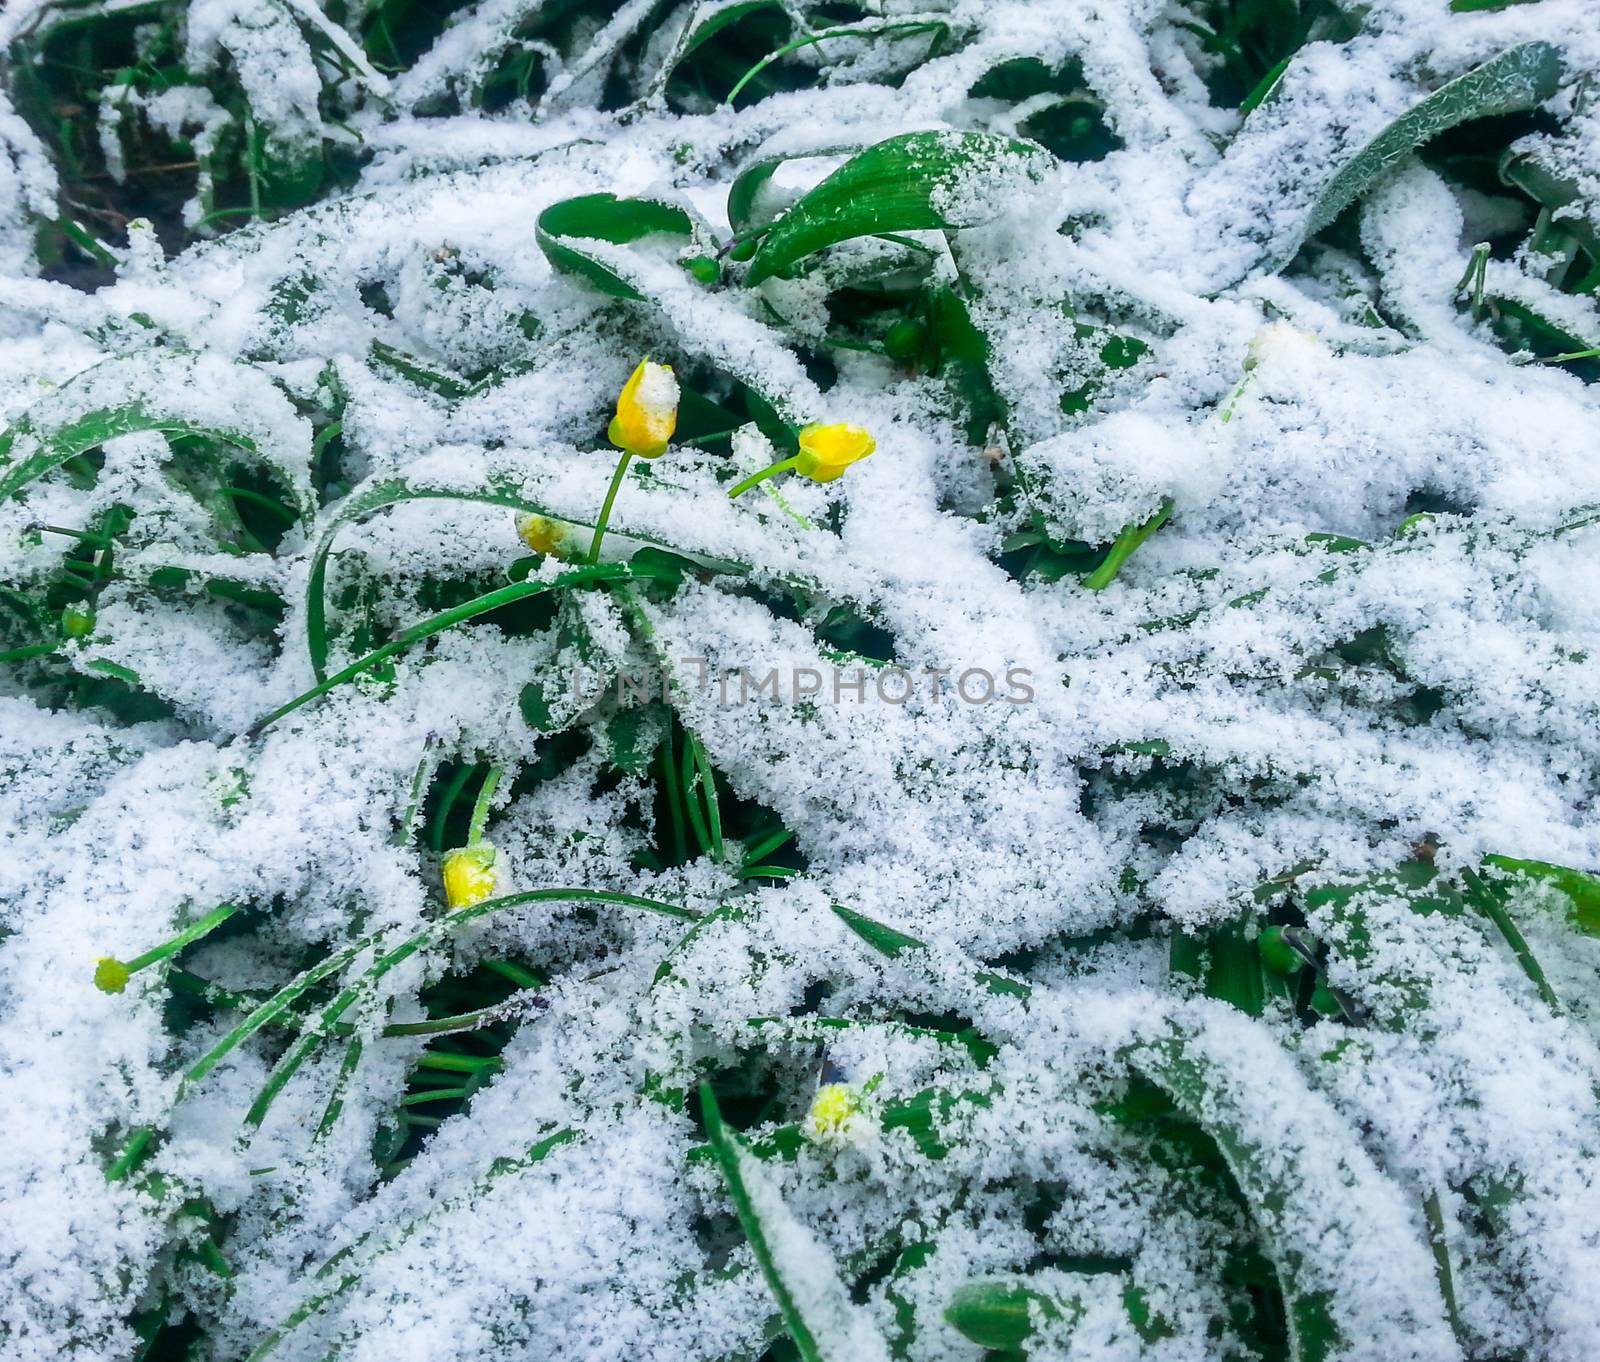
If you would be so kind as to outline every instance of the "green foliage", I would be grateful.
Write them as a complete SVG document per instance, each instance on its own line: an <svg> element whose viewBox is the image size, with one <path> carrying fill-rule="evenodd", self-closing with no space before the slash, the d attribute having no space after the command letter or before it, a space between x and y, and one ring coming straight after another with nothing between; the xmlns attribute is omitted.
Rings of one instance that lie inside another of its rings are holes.
<svg viewBox="0 0 1600 1362"><path fill-rule="evenodd" d="M377 1038L413 1037L419 1046L372 1145L373 1178L391 1182L503 1072L502 1055L562 970L610 968L600 936L529 961L482 954L470 929L514 908L550 904L593 927L635 912L671 927L649 994L663 1009L644 1093L707 1140L690 1160L718 1170L742 1238L707 1255L761 1273L777 1312L760 1330L765 1361L855 1362L848 1322L879 1292L895 1356L919 1356L915 1277L937 1263L931 1239L879 1244L836 1263L818 1312L813 1278L790 1257L795 1220L762 1165L793 1164L826 1188L841 1185L795 1105L831 1064L830 1042L876 1033L938 1049L937 1077L899 1088L873 1111L887 1155L922 1168L928 1232L957 1211L980 1174L962 1158L995 1108L1006 1037L973 1024L981 1004L1020 1018L1063 970L1089 973L1105 940L1166 948L1171 995L1301 1036L1409 1025L1428 1001L1418 976L1387 978L1396 1006L1376 1018L1338 981L1371 964L1378 908L1464 923L1516 963L1530 1004L1561 1005L1524 929L1533 913L1600 937L1600 880L1582 870L1499 855L1462 874L1439 874L1425 856L1362 882L1317 881L1312 865L1293 866L1195 931L1167 926L1131 865L1124 881L1130 916L1095 935L981 960L837 905L845 951L869 960L875 985L838 1000L828 964L804 965L789 1015L753 1018L740 1036L703 1036L664 1001L703 986L693 953L761 912L759 893L805 877L811 848L718 768L714 736L658 695L627 697L610 684L623 662L662 661L651 611L708 582L809 629L825 653L869 667L897 660L894 624L872 602L642 534L615 534L606 563L574 567L559 547L507 563L502 575L451 569L417 581L353 547L371 517L424 503L557 519L531 476L399 478L346 455L337 365L309 395L264 359L214 368L209 381L282 418L259 428L164 402L199 370L155 323L131 319L115 335L119 353L32 406L0 436L0 501L48 488L96 489L108 440L149 433L167 441L162 479L211 526L204 565L155 555L128 506L102 508L79 529L28 527L65 541L46 569L0 587L0 675L60 708L95 709L114 725L173 718L175 705L133 667L97 654L106 591L214 606L264 655L309 659L312 684L257 720L243 743L345 686L378 697L449 630L485 630L539 643L605 682L591 704L568 703L556 664L516 677L514 713L535 754L503 775L512 799L579 771L625 808L634 866L673 887L712 884L726 901L711 909L580 886L507 894L452 912L431 901L416 931L373 926L353 904L341 935L296 947L271 934L269 904L225 905L129 961L101 961L102 988L159 995L175 1043L206 1037L177 1079L174 1105L247 1052L265 1075L241 1123L247 1140L292 1084L323 1083L307 1147L335 1137ZM1021 470L1005 462L1018 399L995 366L982 283L964 268L962 232L1120 144L1079 62L1012 57L983 70L968 92L979 113L1024 110L1015 132L923 132L728 162L726 244L684 202L592 192L544 207L526 236L561 277L558 309L515 317L502 350L479 364L387 329L339 358L452 416L539 367L544 345L615 340L670 359L684 387L676 439L731 484L733 433L751 423L787 453L803 414L660 322L646 266L671 260L705 304L763 318L784 361L825 393L841 355L927 385L947 402L960 458L989 457L974 485L999 566L1028 587L1101 592L1179 508L1168 500L1103 544L1055 532ZM341 45L273 0L261 7L285 53L309 52L321 94L301 128L273 120L228 58L189 70L177 0L116 7L57 5L15 37L7 62L20 112L53 153L68 213L39 225L41 259L52 279L104 283L141 216L169 251L336 196L369 153L343 122L370 80ZM1182 1028L1126 1047L1086 1123L1104 1125L1105 1160L1138 1158L1229 1253L1219 1280L1227 1311L1204 1326L1242 1358L1318 1362L1345 1344L1318 1256L1298 1232L1325 1214L1298 1173L1309 1165L1351 1188L1363 1155L1355 1139L1317 1149L1287 1090L1279 1146L1268 1145L1238 1074ZM623 119L655 102L695 116L822 87L870 52L869 78L885 86L966 37L946 19L743 0L693 11L673 40L660 7L611 33L617 3L523 5L465 68L404 113L420 122L462 111L548 113L582 68L596 109ZM1516 196L1553 295L1592 297L1600 287L1600 244L1580 186L1514 145L1562 79L1556 49L1538 41L1514 47L1436 89L1341 166L1311 206L1284 267L1349 240L1347 210L1415 153L1455 185ZM1135 1335L1150 1344L1177 1333L1121 1261L1073 1263L1045 1229L1062 1196L997 1159L980 1177L1010 1188L1029 1258L955 1290L941 1315L968 1342L1010 1357L1069 1330L1086 1308L1061 1282L1114 1277ZM1214 100L1246 115L1268 103L1304 47L1349 40L1362 14L1321 0L1203 1L1183 7ZM1064 430L1158 369L1163 331L1130 298L1047 298L1039 303L1085 350L1084 370L1047 394ZM1150 812L1138 835L1174 843L1220 801L1214 770L1154 734L1118 743L1081 763L1085 808L1121 799ZM393 843L434 858L483 834L500 770L431 736L394 816ZM156 1276L198 1265L227 1290L230 1221L146 1171L169 1122L117 1128L106 1174L187 1215ZM1488 246L1460 301L1510 348L1593 375L1596 337L1574 333L1558 311L1483 285L1485 265L1517 250L1512 239ZM468 4L378 0L343 15L367 60L397 77L417 67ZM378 1254L422 1230L430 1217L376 1228L308 1273L297 1303L247 1357L262 1362L295 1330L355 1287ZM1335 681L1381 676L1422 725L1447 702L1410 674L1391 637L1374 627L1305 663ZM216 1348L164 1281L130 1320L147 1358ZM279 973L256 991L226 989L197 971L196 946L237 932L265 945ZM353 290L386 323L388 281L321 278L311 270L285 278L272 305L284 325L300 324L329 289ZM151 119L149 102L170 90L207 96L220 113L213 137ZM582 1138L562 1127L484 1173L454 1205ZM1438 1192L1427 1205L1444 1311L1457 1315ZM839 156L846 160L779 210L778 173ZM1369 546L1325 535L1297 547L1335 575ZM422 960L413 1020L392 1021L386 991ZM126 176L112 175L90 111L113 109ZM791 326L772 280L815 291L815 317ZM436 286L498 293L465 262L438 262ZM1358 1256L1380 1247L1357 1204L1340 1208ZM1150 632L1253 603L1239 596L1191 615L1129 625ZM164 381L102 401L122 370ZM620 644L586 622L590 605L615 624ZM559 519L562 532L584 543L593 526ZM1503 0L1452 0L1458 14Z"/></svg>
<svg viewBox="0 0 1600 1362"><path fill-rule="evenodd" d="M1041 176L1047 157L1030 144L986 134L911 133L892 138L860 153L821 182L766 231L750 264L746 280L749 285L786 272L809 255L840 242L871 235L921 229L953 229L977 225L987 204L992 214L1001 210L1001 196L1021 181ZM989 194L974 195L969 184L958 209L952 205L955 186L975 173L993 178Z"/></svg>

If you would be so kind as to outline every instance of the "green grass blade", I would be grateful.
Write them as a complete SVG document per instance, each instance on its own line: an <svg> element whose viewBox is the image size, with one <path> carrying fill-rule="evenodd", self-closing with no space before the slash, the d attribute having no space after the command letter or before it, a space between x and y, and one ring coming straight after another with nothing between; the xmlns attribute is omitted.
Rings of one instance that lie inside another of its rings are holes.
<svg viewBox="0 0 1600 1362"><path fill-rule="evenodd" d="M632 569L624 565L598 565L573 570L551 581L523 581L486 593L410 626L390 642L371 652L264 716L249 731L250 736L255 736L291 712L313 701L375 665L425 639L473 618L516 601L560 590L573 589L604 581L633 580L657 574Z"/></svg>
<svg viewBox="0 0 1600 1362"><path fill-rule="evenodd" d="M873 949L891 959L909 951L924 951L929 948L924 942L840 905L835 904L833 910L845 924ZM975 969L973 976L992 993L1020 998L1030 997L1032 990L1028 985L991 971Z"/></svg>
<svg viewBox="0 0 1600 1362"><path fill-rule="evenodd" d="M700 1095L709 1144L752 1252L803 1362L888 1362L888 1347L852 1302L836 1268L810 1234L792 1217L756 1160L735 1133L726 1127L710 1086L702 1084Z"/></svg>
<svg viewBox="0 0 1600 1362"><path fill-rule="evenodd" d="M647 297L616 272L615 268L574 244L586 239L624 246L650 235L666 234L692 240L696 234L696 222L685 209L675 204L646 199L620 199L606 192L556 202L539 215L535 228L536 241L555 269L581 279L606 295L640 303Z"/></svg>
<svg viewBox="0 0 1600 1362"><path fill-rule="evenodd" d="M1385 128L1335 174L1316 199L1301 233L1281 257L1280 266L1293 257L1301 242L1331 224L1339 214L1414 150L1440 134L1468 120L1525 111L1536 107L1553 96L1561 80L1562 66L1559 51L1547 42L1529 42L1510 48L1439 88Z"/></svg>
<svg viewBox="0 0 1600 1362"><path fill-rule="evenodd" d="M1212 1020L1197 1034L1180 1028L1161 1038L1136 1043L1125 1052L1130 1063L1212 1138L1245 1198L1269 1251L1282 1289L1293 1362L1329 1362L1352 1343L1355 1329L1374 1356L1410 1352L1410 1343L1447 1357L1454 1348L1431 1252L1419 1233L1412 1237L1405 1204L1326 1103L1313 1098L1269 1036L1241 1017L1221 1040L1221 1022ZM1365 1304L1347 1298L1339 1284L1353 1280L1364 1283ZM1320 1227L1308 1237L1304 1226Z"/></svg>
<svg viewBox="0 0 1600 1362"><path fill-rule="evenodd" d="M1000 210L1016 185L1040 181L1054 161L1047 152L1031 143L991 134L922 132L893 137L858 154L812 189L768 230L751 262L746 281L751 286L786 270L815 251L858 237L920 229L953 229L977 225Z"/></svg>

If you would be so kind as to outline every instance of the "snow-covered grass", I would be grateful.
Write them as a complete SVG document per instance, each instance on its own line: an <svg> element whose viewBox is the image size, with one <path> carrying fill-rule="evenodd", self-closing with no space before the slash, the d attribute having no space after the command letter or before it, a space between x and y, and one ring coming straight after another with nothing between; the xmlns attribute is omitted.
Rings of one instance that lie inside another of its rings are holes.
<svg viewBox="0 0 1600 1362"><path fill-rule="evenodd" d="M0 26L0 1358L322 1362L838 1362L999 1358L1586 1361L1600 1352L1600 818L1600 402L1600 35L1593 0L858 0L10 0Z"/></svg>

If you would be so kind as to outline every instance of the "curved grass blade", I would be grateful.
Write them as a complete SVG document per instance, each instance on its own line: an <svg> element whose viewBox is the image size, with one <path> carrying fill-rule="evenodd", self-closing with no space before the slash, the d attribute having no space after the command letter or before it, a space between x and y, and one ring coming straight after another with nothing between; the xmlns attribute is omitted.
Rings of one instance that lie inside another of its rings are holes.
<svg viewBox="0 0 1600 1362"><path fill-rule="evenodd" d="M1284 1297L1293 1362L1325 1362L1342 1354L1359 1329L1361 1346L1375 1356L1456 1354L1431 1248L1415 1235L1403 1201L1325 1102L1313 1100L1273 1041L1244 1018L1230 1025L1211 1019L1201 1033L1178 1029L1157 1039L1137 1042L1124 1052L1127 1060L1212 1138L1245 1198L1269 1249ZM1341 1287L1358 1281L1365 1301L1354 1300Z"/></svg>
<svg viewBox="0 0 1600 1362"><path fill-rule="evenodd" d="M1156 513L1143 523L1125 527L1118 535L1104 561L1084 581L1085 589L1099 592L1109 586L1125 563L1142 544L1164 524L1170 515L1174 504L1171 498L1165 498Z"/></svg>
<svg viewBox="0 0 1600 1362"><path fill-rule="evenodd" d="M1545 1004L1558 1015L1564 1012L1561 1004L1531 948L1505 907L1500 897L1474 870L1466 869L1461 874L1466 889L1466 899L1493 923Z"/></svg>
<svg viewBox="0 0 1600 1362"><path fill-rule="evenodd" d="M894 959L907 952L925 951L929 948L924 942L840 905L833 905L833 910L848 927L870 946L888 958ZM990 971L978 969L973 976L991 992L1000 995L1022 998L1030 997L1033 990L1026 984Z"/></svg>
<svg viewBox="0 0 1600 1362"><path fill-rule="evenodd" d="M651 235L679 236L692 240L697 236L697 225L686 209L674 204L651 199L620 199L606 192L559 201L541 212L535 227L536 241L555 269L582 279L606 295L643 303L647 297L609 265L572 243L587 239L623 246Z"/></svg>
<svg viewBox="0 0 1600 1362"><path fill-rule="evenodd" d="M378 1248L396 1248L439 1217L486 1194L500 1179L538 1164L562 1145L579 1138L578 1131L562 1129L538 1141L522 1157L498 1160L460 1196L443 1201L401 1227L390 1241ZM300 1325L361 1281L363 1265L350 1267L335 1277L332 1283L308 1297L260 1340L248 1355L244 1362L264 1362L284 1339ZM325 1261L313 1275L313 1280L323 1279L356 1256L382 1230L381 1226L364 1234Z"/></svg>
<svg viewBox="0 0 1600 1362"><path fill-rule="evenodd" d="M561 521L544 506L526 497L516 479L492 479L479 488L462 488L391 479L372 482L349 493L324 524L312 549L306 591L307 642L314 674L319 682L325 678L328 653L326 586L327 564L334 543L341 530L380 510L414 500L451 500L496 505ZM633 540L665 548L695 563L697 567L713 572L744 573L749 568L741 563L686 552L638 535L613 535L614 540ZM592 526L574 523L576 529L589 530Z"/></svg>
<svg viewBox="0 0 1600 1362"><path fill-rule="evenodd" d="M1600 937L1600 877L1571 868L1539 861L1518 859L1492 854L1484 857L1484 864L1513 875L1526 877L1553 886L1570 901L1567 916L1570 924L1587 936Z"/></svg>
<svg viewBox="0 0 1600 1362"><path fill-rule="evenodd" d="M699 912L655 900L610 891L575 888L559 888L519 892L451 911L383 953L319 1012L315 1020L304 1028L298 1041L280 1058L244 1119L247 1130L259 1126L278 1094L310 1055L335 1031L343 1015L352 1006L370 997L383 977L413 955L446 939L463 925L505 908L539 902L595 903L637 908L682 920L697 921Z"/></svg>
<svg viewBox="0 0 1600 1362"><path fill-rule="evenodd" d="M1555 94L1563 74L1559 50L1546 42L1529 42L1512 47L1439 88L1385 128L1335 174L1315 201L1303 228L1277 262L1279 268L1288 263L1305 239L1327 227L1380 177L1422 144L1467 120L1531 110Z"/></svg>
<svg viewBox="0 0 1600 1362"><path fill-rule="evenodd" d="M572 589L603 581L636 580L661 574L624 565L596 565L572 570L551 581L522 581L479 596L409 627L388 643L364 656L263 717L247 733L253 737L275 722L377 664L418 642L472 618L519 600L559 590Z"/></svg>
<svg viewBox="0 0 1600 1362"><path fill-rule="evenodd" d="M757 1161L734 1132L725 1126L710 1085L701 1084L700 1094L708 1141L751 1249L803 1362L889 1362L888 1348L869 1320L852 1302L835 1266L808 1231L789 1212Z"/></svg>
<svg viewBox="0 0 1600 1362"><path fill-rule="evenodd" d="M763 224L755 219L755 205L760 192L781 166L791 161L854 155L864 148L858 143L819 147L802 153L786 153L761 157L741 168L729 187L726 205L729 222L737 236L744 237Z"/></svg>
<svg viewBox="0 0 1600 1362"><path fill-rule="evenodd" d="M841 26L796 38L771 52L745 72L730 90L722 103L731 107L745 87L769 66L801 48L836 39L871 38L899 33L909 35L926 32L948 33L950 27L945 20L905 20L885 24L873 23Z"/></svg>
<svg viewBox="0 0 1600 1362"><path fill-rule="evenodd" d="M9 499L32 481L109 440L139 432L192 436L233 446L269 465L282 477L295 500L297 517L308 518L314 504L309 481L311 429L263 372L208 356L166 354L105 359L32 406L0 438L0 501ZM230 403L230 422L216 420L215 395L218 390L237 395Z"/></svg>
<svg viewBox="0 0 1600 1362"><path fill-rule="evenodd" d="M862 151L822 181L771 226L751 262L746 281L751 286L784 271L812 253L845 240L884 233L974 226L995 216L1018 186L1039 182L1054 162L1049 153L1030 142L984 133L917 132L894 137Z"/></svg>

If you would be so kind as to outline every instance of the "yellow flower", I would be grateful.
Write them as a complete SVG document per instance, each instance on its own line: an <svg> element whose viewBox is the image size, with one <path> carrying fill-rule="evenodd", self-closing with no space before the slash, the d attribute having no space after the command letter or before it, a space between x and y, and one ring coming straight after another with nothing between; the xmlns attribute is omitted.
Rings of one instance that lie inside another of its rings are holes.
<svg viewBox="0 0 1600 1362"><path fill-rule="evenodd" d="M860 1145L870 1142L879 1130L875 1107L867 1100L876 1084L875 1080L859 1088L851 1084L839 1083L824 1084L817 1090L803 1127L805 1135L815 1143L836 1148L848 1145Z"/></svg>
<svg viewBox="0 0 1600 1362"><path fill-rule="evenodd" d="M851 465L871 455L875 449L875 440L864 427L848 423L812 424L801 429L798 436L800 449L794 463L795 471L818 483L834 481Z"/></svg>
<svg viewBox="0 0 1600 1362"><path fill-rule="evenodd" d="M441 868L447 903L450 909L464 909L483 902L495 896L500 885L496 869L497 851L489 842L479 842L447 852L443 858Z"/></svg>
<svg viewBox="0 0 1600 1362"><path fill-rule="evenodd" d="M517 528L519 536L529 549L536 553L564 557L570 539L566 527L557 521L540 515L528 514L518 518Z"/></svg>
<svg viewBox="0 0 1600 1362"><path fill-rule="evenodd" d="M653 363L648 358L640 362L618 397L616 415L608 429L608 436L614 445L638 457L653 459L665 452L675 430L679 397L679 387L670 367Z"/></svg>
<svg viewBox="0 0 1600 1362"><path fill-rule="evenodd" d="M94 974L94 981L97 987L104 992L113 994L123 992L130 978L130 971L124 963L113 957L102 957L97 961Z"/></svg>

